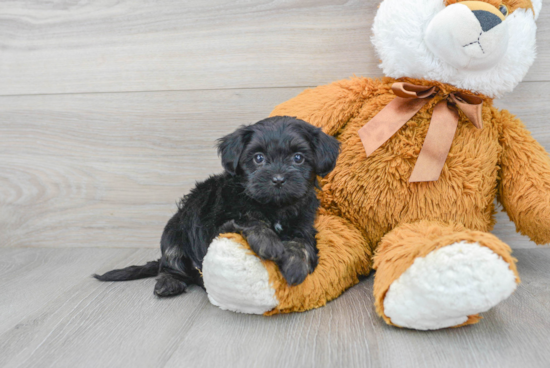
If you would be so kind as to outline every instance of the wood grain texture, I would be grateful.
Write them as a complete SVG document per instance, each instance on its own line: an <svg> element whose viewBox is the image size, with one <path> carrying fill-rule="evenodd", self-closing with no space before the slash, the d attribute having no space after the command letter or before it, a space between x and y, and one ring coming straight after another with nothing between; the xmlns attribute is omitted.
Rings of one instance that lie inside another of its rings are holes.
<svg viewBox="0 0 550 368"><path fill-rule="evenodd" d="M42 267L30 267L10 279L0 278L3 299L12 300L10 308L19 310L18 323L14 325L7 314L0 313L0 326L11 326L0 333L0 366L5 367L303 367L522 367L538 368L547 367L550 355L547 345L550 335L550 290L547 286L550 249L517 250L518 267L523 283L511 297L483 315L484 319L477 325L462 328L425 332L389 327L375 314L372 295L373 276L364 280L325 307L307 312L269 317L245 315L220 310L209 303L203 290L193 287L186 295L162 300L153 296L154 279L149 279L123 283L102 283L89 278L89 273L153 259L159 254L153 250L77 249L4 249L0 250L1 259L24 263L24 259L34 258L42 260ZM61 289L50 279L63 273L72 285ZM0 262L0 275L14 273L13 262ZM10 286L18 278L18 288ZM101 257L105 258L104 265L98 265ZM18 294L27 295L27 301Z"/></svg>
<svg viewBox="0 0 550 368"><path fill-rule="evenodd" d="M368 278L325 307L308 313L277 316L275 322L249 319L244 327L242 317L214 309L208 309L205 313L209 316L204 324L194 324L166 366L177 367L183 360L198 366L216 366L222 361L236 362L237 366L295 367L465 367L546 367L550 358L550 353L544 347L549 338L550 288L542 286L549 280L548 265L550 250L546 249L519 250L515 253L519 261L518 269L524 282L510 298L485 314L480 324L464 328L427 332L398 329L388 326L377 316L373 307L374 300L372 296L373 276ZM240 337L238 341L226 343L236 330ZM216 328L216 334L208 333ZM204 353L197 356L196 350ZM281 326L289 327L281 331Z"/></svg>
<svg viewBox="0 0 550 368"><path fill-rule="evenodd" d="M379 76L378 59L370 42L372 22L380 0L249 0L191 0L187 1L171 0L152 1L142 0L59 1L10 0L0 2L0 95L94 92L172 90L307 86L323 84L354 75ZM546 1L538 23L539 57L524 80L550 81L550 10Z"/></svg>
<svg viewBox="0 0 550 368"><path fill-rule="evenodd" d="M80 280L83 274L90 275L103 267L108 268L120 263L125 259L134 260L135 249L122 249L104 250L84 249L76 250L68 249L62 253L53 249L31 250L27 248L2 249L0 261L0 309L1 313L0 324L0 334L12 329L22 329L26 328L20 321L30 314L42 313L42 309L60 295L72 289Z"/></svg>
<svg viewBox="0 0 550 368"><path fill-rule="evenodd" d="M275 105L296 95L301 89L265 89L259 90L241 90L33 96L0 97L0 222L1 246L31 246L70 247L75 246L146 247L157 248L163 227L176 210L176 201L192 187L194 183L222 170L215 148L216 139L231 132L239 125L251 123L266 117Z"/></svg>
<svg viewBox="0 0 550 368"><path fill-rule="evenodd" d="M176 209L175 202L196 182L222 170L214 148L215 140L243 123L252 123L268 115L275 105L298 94L302 88L277 89L128 93L0 97L0 229L0 246L69 247L157 247L163 227ZM546 121L550 111L545 92L550 86L549 82L523 83L514 93L497 103L501 107L506 107L522 118L538 140L550 151L550 135ZM536 247L528 238L515 233L515 226L500 212L494 233L515 248Z"/></svg>
<svg viewBox="0 0 550 368"><path fill-rule="evenodd" d="M146 0L118 0L45 2L12 0L0 2L0 42L2 53L0 60L0 94L25 94L206 89L257 87L286 87L316 85L347 77L353 74L378 75L377 59L370 46L370 28L378 2L361 0L344 1L340 0L208 0L164 0L151 2Z"/></svg>
<svg viewBox="0 0 550 368"><path fill-rule="evenodd" d="M298 94L306 86L315 86L354 75L380 76L377 57L368 37L379 0L186 0L131 0L63 1L7 0L0 4L0 367L168 367L193 366L272 367L548 367L550 330L549 248L523 249L536 245L517 233L505 213L499 213L494 233L514 248L522 283L514 295L486 314L479 325L426 333L387 327L374 313L371 276L322 309L267 318L225 312L211 305L202 289L192 287L186 295L161 301L152 295L154 279L123 283L98 283L90 274L156 259L161 230L175 209L175 201L197 181L222 170L214 149L215 140L243 123L252 123L268 115L275 105ZM536 138L550 151L548 91L550 87L550 3L545 0L538 24L538 58L517 90L496 103L521 117Z"/></svg>

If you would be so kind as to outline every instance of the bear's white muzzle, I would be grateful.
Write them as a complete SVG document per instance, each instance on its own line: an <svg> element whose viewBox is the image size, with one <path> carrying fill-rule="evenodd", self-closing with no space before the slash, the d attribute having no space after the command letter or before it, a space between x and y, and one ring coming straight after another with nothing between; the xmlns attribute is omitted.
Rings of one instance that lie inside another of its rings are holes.
<svg viewBox="0 0 550 368"><path fill-rule="evenodd" d="M509 36L506 22L502 18L489 11L483 10L473 10L463 3L477 3L472 1L468 1L450 5L436 15L428 25L424 37L424 41L432 53L457 69L468 70L485 70L494 66L503 56L507 49Z"/></svg>

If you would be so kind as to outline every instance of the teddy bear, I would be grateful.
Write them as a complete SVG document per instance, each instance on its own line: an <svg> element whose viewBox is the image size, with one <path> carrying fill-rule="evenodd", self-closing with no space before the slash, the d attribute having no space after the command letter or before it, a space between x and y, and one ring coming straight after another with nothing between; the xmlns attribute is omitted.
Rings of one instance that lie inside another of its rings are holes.
<svg viewBox="0 0 550 368"><path fill-rule="evenodd" d="M536 21L542 6L542 0L383 0L376 14L371 36L385 76L380 79L355 77L305 91L275 108L271 115L293 116L313 124L340 141L341 152L335 169L321 181L320 206L316 220L319 264L301 285L289 286L272 262L262 260L253 254L240 234L223 234L211 243L201 271L210 302L225 310L266 315L303 311L323 306L374 270L374 300L377 313L390 325L419 330L430 330L474 324L480 320L480 315L511 295L520 280L509 246L490 233L495 223L494 199L498 199L519 231L539 244L550 243L550 158L542 146L533 139L520 120L507 111L494 108L493 99L511 91L524 77L535 58Z"/></svg>

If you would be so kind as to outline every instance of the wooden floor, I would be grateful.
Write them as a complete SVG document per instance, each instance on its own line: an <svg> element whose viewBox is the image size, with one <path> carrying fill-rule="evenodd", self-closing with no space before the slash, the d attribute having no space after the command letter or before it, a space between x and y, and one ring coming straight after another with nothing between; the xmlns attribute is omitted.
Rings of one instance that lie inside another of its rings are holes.
<svg viewBox="0 0 550 368"><path fill-rule="evenodd" d="M511 297L487 313L479 324L461 328L427 332L400 329L388 326L375 314L372 295L373 277L369 277L323 308L304 313L267 317L238 314L221 310L211 305L202 289L194 287L187 294L169 299L157 299L152 292L154 280L150 279L121 283L102 283L90 277L92 273L105 271L113 267L151 260L158 255L155 249L99 249L95 248L57 249L3 248L0 253L0 367L303 367L513 367L546 368L550 366L550 266L550 249L524 249L515 251L523 283Z"/></svg>
<svg viewBox="0 0 550 368"><path fill-rule="evenodd" d="M513 296L486 314L479 325L427 333L388 327L374 314L371 276L325 307L305 313L270 317L238 315L211 306L202 290L194 288L186 295L162 301L152 296L153 279L120 284L98 283L90 274L157 258L161 230L176 208L175 201L197 181L222 170L214 148L216 139L240 126L267 117L274 106L309 88L352 76L381 77L378 58L370 42L370 28L380 0L108 0L83 1L0 0L0 367L485 367L550 367L550 247L539 247L517 232L505 213L499 212L494 233L514 249L523 283ZM550 152L549 103L550 77L550 2L545 0L538 22L538 58L517 90L494 103L518 115L541 144Z"/></svg>

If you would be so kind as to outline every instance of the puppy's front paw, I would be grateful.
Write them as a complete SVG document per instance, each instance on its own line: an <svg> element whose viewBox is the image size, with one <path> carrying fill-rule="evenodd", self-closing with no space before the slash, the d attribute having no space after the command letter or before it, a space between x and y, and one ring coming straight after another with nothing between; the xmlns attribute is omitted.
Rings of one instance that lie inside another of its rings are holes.
<svg viewBox="0 0 550 368"><path fill-rule="evenodd" d="M306 256L309 263L309 267L308 272L311 273L314 271L318 264L318 255L314 252L313 251L309 252L306 250L303 251L306 253Z"/></svg>
<svg viewBox="0 0 550 368"><path fill-rule="evenodd" d="M244 230L243 227L238 225L234 220L230 220L225 223L220 227L219 232L220 234L225 233L240 233Z"/></svg>
<svg viewBox="0 0 550 368"><path fill-rule="evenodd" d="M278 261L282 259L284 255L285 249L283 244L277 235L272 230L260 228L252 231L248 231L244 234L252 250L261 258L267 260Z"/></svg>
<svg viewBox="0 0 550 368"><path fill-rule="evenodd" d="M315 248L308 243L294 240L290 241L284 241L285 253L288 255L293 255L297 257L302 259L308 266L308 273L312 273L318 265L318 256Z"/></svg>
<svg viewBox="0 0 550 368"><path fill-rule="evenodd" d="M279 265L280 270L283 276L289 285L297 285L302 283L305 279L309 273L309 265L307 261L302 257L296 254L292 254L285 257Z"/></svg>
<svg viewBox="0 0 550 368"><path fill-rule="evenodd" d="M290 285L296 285L301 283L304 281L308 274L312 273L317 266L318 260L317 254L313 251L308 251L310 250L307 245L301 243L296 241L284 241L285 253L283 260L278 264L282 274Z"/></svg>

